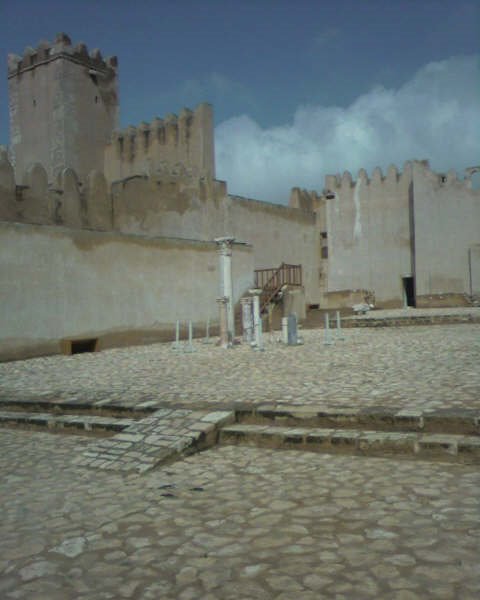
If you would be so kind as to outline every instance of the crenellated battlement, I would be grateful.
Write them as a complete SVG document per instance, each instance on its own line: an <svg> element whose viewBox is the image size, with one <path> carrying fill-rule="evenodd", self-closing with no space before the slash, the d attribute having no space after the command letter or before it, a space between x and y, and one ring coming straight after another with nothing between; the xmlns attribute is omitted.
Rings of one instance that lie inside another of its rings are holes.
<svg viewBox="0 0 480 600"><path fill-rule="evenodd" d="M31 70L40 65L46 64L60 58L66 59L83 65L90 70L106 74L116 72L118 65L117 57L113 56L103 59L102 55L99 49L94 49L89 52L87 46L83 43L79 43L73 46L71 40L67 34L63 33L58 33L54 42L45 41L41 41L36 48L30 47L26 47L22 56L11 54L8 55L8 78L15 77L26 71Z"/></svg>
<svg viewBox="0 0 480 600"><path fill-rule="evenodd" d="M151 175L168 171L178 171L178 166L183 164L183 170L188 176L214 178L213 113L211 105L205 103L199 105L193 111L187 108L182 109L178 115L170 113L161 118L156 117L150 122L143 122L137 126L132 125L123 130L115 131L105 150L105 166L107 178L110 182L136 175Z"/></svg>
<svg viewBox="0 0 480 600"><path fill-rule="evenodd" d="M471 177L480 167L472 167L465 169L465 175L462 179L455 170L451 169L446 173L438 173L432 170L428 160L414 160L405 162L403 166L403 170L399 171L395 165L390 165L384 175L380 167L376 167L372 172L370 177L365 169L360 169L357 175L357 179L354 179L350 171L346 171L342 174L328 175L325 178L325 182L324 195L328 198L330 194L336 191L352 189L356 187L359 183L369 188L376 189L380 189L384 186L390 187L393 185L404 185L411 182L413 165L417 164L421 166L426 174L436 182L439 186L460 185L471 189Z"/></svg>
<svg viewBox="0 0 480 600"><path fill-rule="evenodd" d="M390 165L385 174L380 167L376 167L372 172L370 177L365 169L359 169L356 181L350 171L346 171L342 174L326 175L324 193L328 199L329 192L333 192L336 190L354 188L359 183L363 184L369 187L376 188L386 185L388 186L395 185L411 181L412 173L412 165L411 161L404 162L403 171L399 171L395 165Z"/></svg>

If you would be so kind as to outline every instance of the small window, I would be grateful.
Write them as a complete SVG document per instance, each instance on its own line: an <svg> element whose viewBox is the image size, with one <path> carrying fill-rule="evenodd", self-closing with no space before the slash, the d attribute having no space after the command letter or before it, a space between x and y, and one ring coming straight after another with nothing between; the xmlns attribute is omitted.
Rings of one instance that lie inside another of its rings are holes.
<svg viewBox="0 0 480 600"><path fill-rule="evenodd" d="M33 99L33 104L34 108L36 105L36 101L37 100Z"/></svg>
<svg viewBox="0 0 480 600"><path fill-rule="evenodd" d="M325 246L321 248L321 258L323 259L327 259L328 257L328 246Z"/></svg>
<svg viewBox="0 0 480 600"><path fill-rule="evenodd" d="M321 238L323 239L327 239L328 235L326 231L322 231L320 234Z"/></svg>
<svg viewBox="0 0 480 600"><path fill-rule="evenodd" d="M94 101L96 105L98 102L98 96L95 96L95 97Z"/></svg>

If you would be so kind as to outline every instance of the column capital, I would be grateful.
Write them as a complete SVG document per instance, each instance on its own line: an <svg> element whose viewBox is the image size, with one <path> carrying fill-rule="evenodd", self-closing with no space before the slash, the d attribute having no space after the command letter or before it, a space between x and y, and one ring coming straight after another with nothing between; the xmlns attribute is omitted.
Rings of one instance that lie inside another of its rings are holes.
<svg viewBox="0 0 480 600"><path fill-rule="evenodd" d="M253 289L249 289L249 293L253 295L253 296L257 296L261 295L262 291L263 290L259 288L255 288Z"/></svg>
<svg viewBox="0 0 480 600"><path fill-rule="evenodd" d="M233 237L227 236L225 237L214 238L214 242L217 244L219 253L222 255L232 256L232 248L235 238Z"/></svg>

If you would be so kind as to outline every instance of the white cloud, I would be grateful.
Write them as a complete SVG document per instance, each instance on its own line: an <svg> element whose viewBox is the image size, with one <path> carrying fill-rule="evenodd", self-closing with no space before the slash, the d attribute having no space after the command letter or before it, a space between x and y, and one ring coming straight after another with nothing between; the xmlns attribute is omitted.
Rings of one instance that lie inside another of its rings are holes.
<svg viewBox="0 0 480 600"><path fill-rule="evenodd" d="M264 130L247 115L232 118L218 125L215 132L216 138L217 177L228 181L230 193L281 203L287 202L291 186L322 190L326 174L349 170L355 174L362 167L371 172L376 165L385 170L392 163L401 168L405 160L429 158L433 168L440 171L455 168L461 171L468 166L480 163L480 82L479 57L455 57L426 65L409 81L397 90L376 87L346 108L317 106L301 106L295 112L292 123Z"/></svg>

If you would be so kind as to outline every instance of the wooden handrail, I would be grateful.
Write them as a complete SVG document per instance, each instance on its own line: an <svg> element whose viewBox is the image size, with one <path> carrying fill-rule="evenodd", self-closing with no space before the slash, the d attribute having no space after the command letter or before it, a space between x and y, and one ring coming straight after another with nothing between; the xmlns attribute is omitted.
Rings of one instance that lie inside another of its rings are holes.
<svg viewBox="0 0 480 600"><path fill-rule="evenodd" d="M260 300L262 313L265 308L278 293L284 285L298 286L302 286L302 266L283 263L277 268L259 269L255 270L255 287L262 290Z"/></svg>

